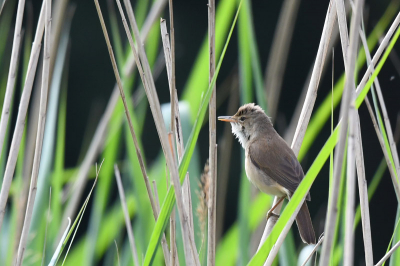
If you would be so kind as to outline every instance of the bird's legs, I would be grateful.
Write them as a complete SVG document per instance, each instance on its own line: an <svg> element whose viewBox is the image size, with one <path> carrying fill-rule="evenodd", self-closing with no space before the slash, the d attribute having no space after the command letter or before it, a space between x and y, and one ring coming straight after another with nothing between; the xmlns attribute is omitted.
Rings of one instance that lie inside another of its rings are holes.
<svg viewBox="0 0 400 266"><path fill-rule="evenodd" d="M267 212L267 217L266 215L267 222L268 220L271 216L275 216L278 217L280 216L274 213L273 212L278 205L285 199L285 197L281 197L279 201Z"/></svg>

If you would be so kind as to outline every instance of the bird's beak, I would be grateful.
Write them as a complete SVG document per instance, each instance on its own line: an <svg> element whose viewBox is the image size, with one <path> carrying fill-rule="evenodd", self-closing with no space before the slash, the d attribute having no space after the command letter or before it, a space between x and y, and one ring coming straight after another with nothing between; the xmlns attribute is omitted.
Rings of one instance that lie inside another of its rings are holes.
<svg viewBox="0 0 400 266"><path fill-rule="evenodd" d="M219 115L218 120L226 122L237 122L235 118L231 116L220 116Z"/></svg>

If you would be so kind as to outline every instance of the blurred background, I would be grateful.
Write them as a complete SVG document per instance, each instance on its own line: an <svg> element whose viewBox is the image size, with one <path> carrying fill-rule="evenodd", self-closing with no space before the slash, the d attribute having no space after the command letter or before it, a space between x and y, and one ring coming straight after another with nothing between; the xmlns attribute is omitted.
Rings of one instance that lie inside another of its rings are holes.
<svg viewBox="0 0 400 266"><path fill-rule="evenodd" d="M317 52L329 1L286 1L246 1L229 44L217 82L217 116L234 114L241 104L252 102L262 105L273 121L276 129L290 145L297 119L296 110L304 102L304 93ZM60 1L53 2L53 9L62 2L66 2L64 11L52 20L62 20L60 43L56 61L61 56L64 60L60 78L58 107L51 109L57 117L53 119L53 138L47 151L49 164L42 174L45 185L43 199L34 204L44 204L39 209L30 231L43 232L43 221L48 202L48 187L55 184L53 178L61 178L58 206L58 218L53 219L47 254L51 257L56 237L63 223L61 216L67 205L73 183L109 101L115 84L115 78L104 38L93 1ZM114 162L120 165L126 194L132 200L130 209L139 254L145 253L154 222L141 176L134 158L133 144L127 130L125 117L114 111L95 162L105 159L99 181L82 221L66 262L82 265L109 265L115 261L114 238L118 242L122 263L128 264L130 259L123 219L112 220L113 214L120 213L119 199L113 172ZM220 244L227 240L233 228L241 228L230 248L233 264L242 265L252 257L258 245L265 223L265 216L272 198L266 196L259 200L258 192L244 177L242 146L232 137L229 124L217 122L218 164L217 238ZM176 86L179 98L184 138L188 139L202 95L208 85L208 57L202 52L207 46L207 1L188 1L174 0L176 72ZM367 183L371 182L378 169L381 170L381 178L370 202L371 226L375 262L384 255L391 239L396 222L397 203L390 175L382 161L383 155L365 104L359 108L363 142ZM131 78L126 77L124 84L126 90L130 93L137 119L138 130L150 180L156 180L161 204L166 194L165 165L157 132L137 71ZM166 18L169 31L169 13L167 3L155 20L146 42L146 49L155 78L158 95L169 130L169 89L159 26L159 17ZM397 54L400 44L396 44L379 77L392 128L397 128L400 93L400 60ZM195 221L199 237L195 239L199 250L206 247L201 231L201 221L196 210L201 201L198 196L201 172L208 158L208 122L205 120L189 170ZM364 12L365 32L368 38L372 32L380 32L377 40L382 37L399 11L399 1L381 0L366 0ZM333 46L328 53L314 109L317 110L344 72L343 59L336 23L331 42ZM130 53L130 49L115 2L102 0L100 3L121 73ZM11 52L17 0L7 0L0 16L1 59L0 64L0 93L3 98ZM308 204L317 236L322 234L326 212L329 178L329 163L325 164L311 189L312 201ZM218 59L238 3L232 0L217 0L217 55ZM330 118L324 121L316 121L322 127L300 161L305 173L329 136L331 128ZM22 190L15 188L12 192L15 197L8 200L8 224L1 229L0 259L9 262L12 233L12 210ZM42 1L27 1L23 23L24 35L22 40L28 47L32 42L25 39L35 31ZM26 50L22 49L11 118L9 124L10 136L3 150L3 155L9 147L18 109L24 71L23 62ZM131 1L140 28L153 4L150 0ZM365 265L361 224L356 228L355 249L355 265ZM289 236L291 244L284 244L298 254L304 246L294 225ZM39 236L38 248L30 246L31 252L26 252L25 261L27 265L39 263L34 250L42 251L43 239ZM93 184L94 170L90 170L80 201L79 207ZM34 115L33 106L40 88L35 84L28 116L28 130ZM278 31L285 38L279 50L273 50ZM55 176L57 156L61 151L64 157L61 161L61 174ZM285 251L281 251L279 265L290 265L294 261L285 262ZM334 124L338 121L339 110L338 106L333 113ZM381 31L374 31L380 22L387 19ZM159 249L155 263L162 263L162 253ZM364 63L359 72L358 80L362 77L366 67ZM28 157L29 137L27 132L25 153ZM65 129L63 135L59 132L63 116ZM262 88L265 98L261 100L258 88ZM4 173L5 155L0 159ZM282 18L284 12L288 12L291 19ZM253 207L255 201L261 203L262 208ZM370 46L372 56L378 45ZM226 260L217 250L217 259ZM181 244L180 226L177 239ZM281 70L270 70L279 65ZM218 31L219 24L226 29Z"/></svg>

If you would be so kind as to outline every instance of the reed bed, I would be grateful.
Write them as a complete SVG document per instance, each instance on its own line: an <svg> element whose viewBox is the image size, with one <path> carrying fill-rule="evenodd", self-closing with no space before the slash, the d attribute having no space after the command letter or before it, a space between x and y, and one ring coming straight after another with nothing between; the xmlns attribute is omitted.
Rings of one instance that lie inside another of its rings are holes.
<svg viewBox="0 0 400 266"><path fill-rule="evenodd" d="M189 71L180 64L187 53L182 47L183 1L164 0L146 1L94 1L86 19L96 21L94 27L101 37L96 41L90 38L94 32L85 32L88 38L79 41L104 50L110 60L91 69L100 81L105 70L115 85L111 88L103 83L96 93L110 89L104 108L95 108L83 138L80 158L71 160L68 147L70 130L80 118L70 118L71 108L79 105L79 99L70 96L73 69L74 20L81 4L63 0L58 1L44 0L38 4L22 0L0 1L0 96L2 113L0 123L0 261L5 265L352 265L400 265L400 206L400 163L397 148L400 132L397 84L400 76L396 71L400 16L400 1L326 0L318 29L303 28L297 21L305 16L300 1L285 0L280 6L275 25L267 45L259 39L266 22L257 17L262 5L254 1L209 0L202 9L205 34L193 28L190 33L205 40L199 44L189 43L197 49ZM254 101L271 116L277 130L287 140L303 167L305 176L291 199L275 208L273 216L266 221L265 214L279 199L257 192L247 179L244 167L244 151L239 151L228 125L218 125L217 115L233 114L239 105ZM309 191L318 196L310 204L311 215L319 242L309 247L301 242L293 222ZM313 34L319 38L307 40L313 48L310 66L290 56L299 36ZM288 79L306 71L289 71L291 64L311 69L304 85L289 90L285 87ZM288 105L288 95L297 98L296 109ZM291 123L286 123L287 110L291 112ZM379 4L382 10L367 8ZM369 21L369 16L380 19Z"/></svg>

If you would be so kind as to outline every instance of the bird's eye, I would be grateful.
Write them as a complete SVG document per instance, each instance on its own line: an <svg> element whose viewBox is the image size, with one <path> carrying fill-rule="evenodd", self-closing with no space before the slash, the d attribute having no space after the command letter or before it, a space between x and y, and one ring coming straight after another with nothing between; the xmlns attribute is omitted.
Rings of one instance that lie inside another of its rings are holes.
<svg viewBox="0 0 400 266"><path fill-rule="evenodd" d="M245 117L241 117L240 120L241 121L243 122L246 118Z"/></svg>

